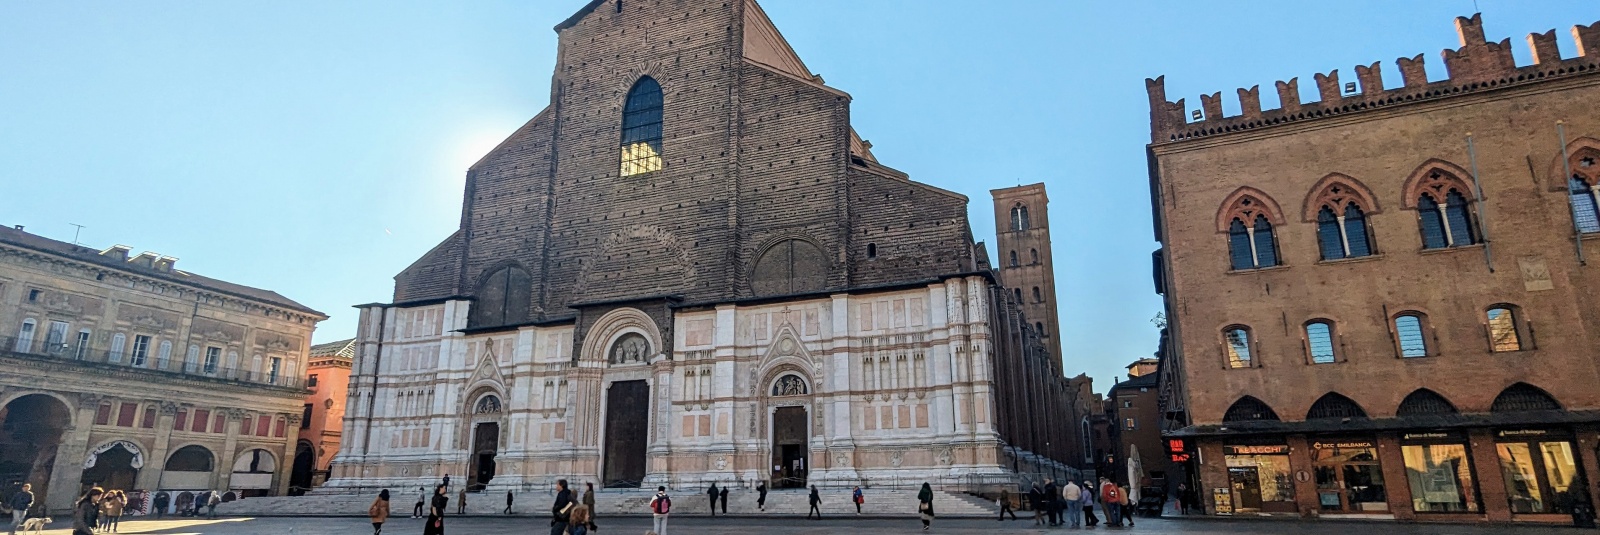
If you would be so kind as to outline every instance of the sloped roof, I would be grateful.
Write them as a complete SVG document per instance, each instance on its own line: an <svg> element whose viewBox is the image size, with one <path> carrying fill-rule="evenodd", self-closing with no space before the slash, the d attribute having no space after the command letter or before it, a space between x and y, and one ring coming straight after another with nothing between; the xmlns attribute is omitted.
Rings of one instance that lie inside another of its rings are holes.
<svg viewBox="0 0 1600 535"><path fill-rule="evenodd" d="M771 66L779 70L806 80L812 79L813 75L762 9L754 0L745 0L743 42L743 57Z"/></svg>
<svg viewBox="0 0 1600 535"><path fill-rule="evenodd" d="M331 356L336 357L349 358L353 358L354 354L354 338L339 341L313 345L310 349L309 358L327 357Z"/></svg>
<svg viewBox="0 0 1600 535"><path fill-rule="evenodd" d="M238 297L255 300L326 318L324 314L272 291L241 285L175 269L169 272L163 271L104 255L97 250L32 234L9 227L0 227L0 243L63 257L141 276L194 286Z"/></svg>

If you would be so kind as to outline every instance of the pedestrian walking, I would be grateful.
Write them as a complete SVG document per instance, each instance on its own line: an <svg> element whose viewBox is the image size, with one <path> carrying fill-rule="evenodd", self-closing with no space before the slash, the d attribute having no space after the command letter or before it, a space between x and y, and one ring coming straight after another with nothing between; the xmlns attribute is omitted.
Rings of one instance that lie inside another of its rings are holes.
<svg viewBox="0 0 1600 535"><path fill-rule="evenodd" d="M572 509L569 519L569 526L565 535L587 535L589 529L590 513L590 508L580 503Z"/></svg>
<svg viewBox="0 0 1600 535"><path fill-rule="evenodd" d="M126 494L120 490L108 491L102 501L102 530L114 533L118 531L119 523L127 502Z"/></svg>
<svg viewBox="0 0 1600 535"><path fill-rule="evenodd" d="M458 491L458 515L464 515L466 512L466 499L467 495L465 487L463 488Z"/></svg>
<svg viewBox="0 0 1600 535"><path fill-rule="evenodd" d="M1046 479L1046 483L1043 489L1042 499L1048 522L1050 526L1058 526L1061 524L1060 511L1057 503L1060 495L1059 489L1053 479Z"/></svg>
<svg viewBox="0 0 1600 535"><path fill-rule="evenodd" d="M575 506L572 493L566 479L558 479L557 484L557 493L552 508L551 535L563 535L569 526L571 511Z"/></svg>
<svg viewBox="0 0 1600 535"><path fill-rule="evenodd" d="M653 521L653 533L660 535L666 535L667 531L668 518L670 514L671 504L671 500L664 486L658 486L657 494L651 499L649 505L652 513Z"/></svg>
<svg viewBox="0 0 1600 535"><path fill-rule="evenodd" d="M766 481L762 481L757 484L758 502L758 510L764 511L764 506L767 496L768 491Z"/></svg>
<svg viewBox="0 0 1600 535"><path fill-rule="evenodd" d="M19 490L11 496L7 503L12 510L13 521L11 527L10 534L15 535L18 528L26 519L29 511L33 505L35 497L31 490L31 484L23 484Z"/></svg>
<svg viewBox="0 0 1600 535"><path fill-rule="evenodd" d="M1035 521L1035 525L1044 525L1044 520L1042 498L1042 491L1037 482L1033 482L1028 492L1029 507L1033 512L1033 517Z"/></svg>
<svg viewBox="0 0 1600 535"><path fill-rule="evenodd" d="M821 520L822 516L819 507L821 502L819 493L815 485L810 486L809 502L810 506L807 518L811 520L813 512L817 520Z"/></svg>
<svg viewBox="0 0 1600 535"><path fill-rule="evenodd" d="M192 500L193 506L193 516L198 517L202 515L202 511L209 501L207 492L197 492Z"/></svg>
<svg viewBox="0 0 1600 535"><path fill-rule="evenodd" d="M442 483L448 491L449 486L450 488L451 480L450 475L447 472L442 479Z"/></svg>
<svg viewBox="0 0 1600 535"><path fill-rule="evenodd" d="M1083 484L1083 511L1086 527L1093 527L1099 525L1099 519L1094 512L1097 491L1096 487L1086 480Z"/></svg>
<svg viewBox="0 0 1600 535"><path fill-rule="evenodd" d="M419 518L423 518L425 509L425 504L427 500L425 487L419 488L419 496L415 504L411 518L415 519Z"/></svg>
<svg viewBox="0 0 1600 535"><path fill-rule="evenodd" d="M1016 520L1017 518L1012 507L1011 501L1012 497L1008 489L1002 488L1000 494L999 500L1000 506L1000 511L998 520L1004 520L1005 514L1010 513L1012 520Z"/></svg>
<svg viewBox="0 0 1600 535"><path fill-rule="evenodd" d="M94 531L99 515L99 504L103 497L104 492L100 487L96 486L91 488L74 503L75 510L72 527L72 535L94 535Z"/></svg>
<svg viewBox="0 0 1600 535"><path fill-rule="evenodd" d="M931 528L931 523L935 515L933 504L933 492L930 484L925 482L919 492L918 497L919 503L918 510L923 527L923 531L927 531Z"/></svg>
<svg viewBox="0 0 1600 535"><path fill-rule="evenodd" d="M508 515L512 514L512 509L514 500L514 496L512 490L508 490L506 494L506 506L504 510L504 514Z"/></svg>
<svg viewBox="0 0 1600 535"><path fill-rule="evenodd" d="M864 500L864 496L863 492L859 486L855 486L852 492L852 501L855 506L857 515L861 515L861 510Z"/></svg>
<svg viewBox="0 0 1600 535"><path fill-rule="evenodd" d="M1188 515L1191 501L1191 496L1192 492L1185 483L1179 483L1177 487L1177 499L1180 515Z"/></svg>
<svg viewBox="0 0 1600 535"><path fill-rule="evenodd" d="M720 488L718 498L720 502L721 511L725 516L727 513L727 504L729 492L728 488L725 486Z"/></svg>
<svg viewBox="0 0 1600 535"><path fill-rule="evenodd" d="M1106 523L1111 526L1121 526L1121 508L1120 489L1107 478L1101 478L1100 494L1099 498L1107 517Z"/></svg>
<svg viewBox="0 0 1600 535"><path fill-rule="evenodd" d="M1120 487L1119 501L1120 517L1127 522L1128 527L1134 527L1134 502L1132 495L1128 486L1125 485Z"/></svg>
<svg viewBox="0 0 1600 535"><path fill-rule="evenodd" d="M1081 506L1082 500L1083 489L1073 482L1069 480L1063 488L1062 495L1063 505L1062 510L1067 519L1069 526L1073 528L1079 528L1081 519L1077 513Z"/></svg>
<svg viewBox="0 0 1600 535"><path fill-rule="evenodd" d="M162 519L170 504L170 496L164 492L158 492L153 500L153 511L157 519Z"/></svg>
<svg viewBox="0 0 1600 535"><path fill-rule="evenodd" d="M708 495L710 510L709 508L710 515L714 517L716 513L717 500L719 495L718 488L715 482L713 482L707 491L707 497Z"/></svg>
<svg viewBox="0 0 1600 535"><path fill-rule="evenodd" d="M215 491L209 491L206 504L207 508L207 517L215 520L216 516L215 508L221 503L221 496Z"/></svg>
<svg viewBox="0 0 1600 535"><path fill-rule="evenodd" d="M444 535L443 517L447 510L448 505L447 484L440 484L435 489L429 505L423 535Z"/></svg>
<svg viewBox="0 0 1600 535"><path fill-rule="evenodd" d="M372 523L374 535L381 535L382 526L386 521L390 513L390 492L386 489L382 489L369 508L369 519Z"/></svg>
<svg viewBox="0 0 1600 535"><path fill-rule="evenodd" d="M581 501L583 505L587 506L588 510L588 519L586 523L586 527L588 531L597 531L597 526L593 520L596 514L596 503L594 494L594 490L592 482L585 482L586 488Z"/></svg>

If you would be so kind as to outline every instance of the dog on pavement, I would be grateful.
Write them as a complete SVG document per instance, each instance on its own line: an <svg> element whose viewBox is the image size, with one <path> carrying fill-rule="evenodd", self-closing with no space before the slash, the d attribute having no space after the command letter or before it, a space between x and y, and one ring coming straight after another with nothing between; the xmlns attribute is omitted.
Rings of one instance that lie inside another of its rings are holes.
<svg viewBox="0 0 1600 535"><path fill-rule="evenodd" d="M42 533L45 525L53 522L53 519L48 517L36 517L27 519L21 524L21 528L24 533L38 534Z"/></svg>

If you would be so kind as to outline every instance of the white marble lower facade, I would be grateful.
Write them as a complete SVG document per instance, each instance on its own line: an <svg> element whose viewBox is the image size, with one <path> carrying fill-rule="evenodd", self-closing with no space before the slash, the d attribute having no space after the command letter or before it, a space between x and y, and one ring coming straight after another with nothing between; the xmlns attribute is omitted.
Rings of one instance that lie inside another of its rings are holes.
<svg viewBox="0 0 1600 535"><path fill-rule="evenodd" d="M494 473L487 487L545 485L560 477L577 482L694 485L710 480L746 485L803 471L808 483L887 484L1009 473L1014 463L996 428L989 280L980 276L958 276L925 286L751 304L727 304L675 308L665 319L628 306L612 307L586 326L583 339L575 339L580 321L463 333L470 301L444 301L419 306L373 305L364 307L341 450L334 462L329 486L419 486L451 474L453 483L473 481L479 455L493 449ZM642 388L648 389L641 402L610 406L620 388ZM632 479L625 456L638 456L643 480ZM607 420L628 414L641 425L622 427ZM498 428L498 439L486 442L484 424ZM624 442L644 441L629 452Z"/></svg>

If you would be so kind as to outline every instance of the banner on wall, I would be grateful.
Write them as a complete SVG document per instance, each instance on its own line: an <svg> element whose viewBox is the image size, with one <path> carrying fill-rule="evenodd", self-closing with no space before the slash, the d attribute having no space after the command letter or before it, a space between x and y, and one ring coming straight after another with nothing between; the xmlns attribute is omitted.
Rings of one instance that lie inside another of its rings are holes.
<svg viewBox="0 0 1600 535"><path fill-rule="evenodd" d="M1220 515L1233 515L1232 494L1230 488L1213 488L1213 495L1215 514Z"/></svg>
<svg viewBox="0 0 1600 535"><path fill-rule="evenodd" d="M99 455L116 447L121 446L132 455L129 465L134 469L141 469L144 463L142 450L136 444L129 441L121 440L117 440L102 445L96 448L89 453L84 465L84 469L89 469L94 467Z"/></svg>

